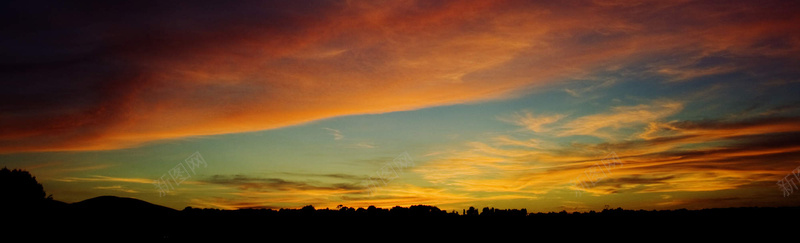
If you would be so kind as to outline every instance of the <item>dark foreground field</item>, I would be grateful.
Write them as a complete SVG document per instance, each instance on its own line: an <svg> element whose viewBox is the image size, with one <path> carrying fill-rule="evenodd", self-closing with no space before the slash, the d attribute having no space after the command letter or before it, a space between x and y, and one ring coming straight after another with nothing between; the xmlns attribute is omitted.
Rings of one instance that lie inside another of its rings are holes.
<svg viewBox="0 0 800 243"><path fill-rule="evenodd" d="M3 230L21 239L58 240L70 239L119 240L220 240L224 242L235 239L277 240L277 236L301 239L348 239L352 240L411 239L422 237L428 241L432 237L443 239L496 239L528 235L557 235L566 239L573 237L583 238L620 236L653 237L676 237L680 235L704 235L708 237L718 234L734 238L738 235L787 236L798 231L795 222L800 214L800 208L730 208L716 209L647 211L643 210L607 209L597 212L570 213L564 212L534 213L516 209L506 210L488 208L463 212L445 212L434 206L418 205L409 207L379 208L361 208L315 209L310 206L299 209L251 209L229 210L186 208L180 211L135 199L104 196L70 204L49 200L39 204L4 210L3 220L8 226Z"/></svg>

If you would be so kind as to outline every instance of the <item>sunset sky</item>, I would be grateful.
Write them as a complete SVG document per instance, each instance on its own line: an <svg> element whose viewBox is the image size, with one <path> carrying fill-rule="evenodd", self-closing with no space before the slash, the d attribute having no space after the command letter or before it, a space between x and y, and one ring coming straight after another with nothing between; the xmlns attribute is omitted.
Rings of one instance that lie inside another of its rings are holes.
<svg viewBox="0 0 800 243"><path fill-rule="evenodd" d="M757 206L800 206L800 192L785 196L775 183L800 165L800 1L426 1L145 1L6 1L1 8L0 63L0 166L29 170L56 200L75 202L102 195L131 197L174 208L297 208L311 204L318 208L429 205L460 212L467 207L524 208L531 212L603 210L604 205L629 209L661 209ZM207 163L163 196L154 183L197 151ZM395 178L370 189L364 180L380 177L378 171L405 152L414 162ZM589 186L579 187L573 182L614 153L621 163Z"/></svg>

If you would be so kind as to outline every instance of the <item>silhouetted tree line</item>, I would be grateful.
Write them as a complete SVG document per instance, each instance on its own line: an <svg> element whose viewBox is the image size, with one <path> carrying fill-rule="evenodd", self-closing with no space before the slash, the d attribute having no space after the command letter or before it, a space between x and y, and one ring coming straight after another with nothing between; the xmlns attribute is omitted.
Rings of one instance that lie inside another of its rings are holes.
<svg viewBox="0 0 800 243"><path fill-rule="evenodd" d="M402 207L398 206L388 209L370 206L365 209L361 207L357 208L343 206L336 209L315 209L311 204L298 209L288 209L282 208L277 210L273 209L259 209L253 208L233 210L207 209L209 208L202 209L189 207L183 208L182 213L193 215L250 215L269 216L292 217L344 217L359 216L382 217L449 217L458 216L458 212L447 212L435 206L425 205L415 205L408 207Z"/></svg>
<svg viewBox="0 0 800 243"><path fill-rule="evenodd" d="M793 214L800 215L800 207L784 207L778 208L762 207L718 208L694 210L683 209L669 210L628 210L620 208L603 210L598 212L593 210L586 212L568 212L564 210L557 212L546 212L528 213L526 209L500 209L485 207L480 212L472 206L465 214L454 211L449 212L442 210L435 206L425 205L415 205L408 207L395 206L389 209L372 206L365 208L342 207L338 209L316 209L310 205L299 209L260 209L254 208L231 210L208 208L198 208L186 207L181 213L187 215L222 216L220 215L237 216L248 215L270 217L437 217L492 218L548 218L552 219L563 218L568 219L602 217L608 218L617 217L638 217L642 218L659 217L727 217L727 215L738 217L764 215Z"/></svg>

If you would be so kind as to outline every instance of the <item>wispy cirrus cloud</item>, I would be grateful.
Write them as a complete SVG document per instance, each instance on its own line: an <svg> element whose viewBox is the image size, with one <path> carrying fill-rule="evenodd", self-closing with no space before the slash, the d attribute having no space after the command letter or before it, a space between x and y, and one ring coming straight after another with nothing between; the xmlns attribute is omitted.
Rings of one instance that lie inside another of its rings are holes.
<svg viewBox="0 0 800 243"><path fill-rule="evenodd" d="M114 177L107 176L103 176L95 175L97 176L83 177L66 177L55 179L53 180L64 182L125 182L130 183L149 184L153 183L154 179L136 178Z"/></svg>
<svg viewBox="0 0 800 243"><path fill-rule="evenodd" d="M560 120L567 115L562 114L544 115L535 115L529 111L525 111L520 113L515 114L507 118L501 117L500 120L505 121L525 127L525 128L534 132L542 132L546 130L545 125L551 124Z"/></svg>
<svg viewBox="0 0 800 243"><path fill-rule="evenodd" d="M357 143L354 145L352 146L359 148L365 148L369 149L376 148L377 146L373 144L364 142L360 142L362 143Z"/></svg>
<svg viewBox="0 0 800 243"><path fill-rule="evenodd" d="M108 190L119 191L129 193L138 193L140 192L132 189L130 189L126 188L120 185L116 185L112 186L101 186L95 187L92 189L104 190Z"/></svg>
<svg viewBox="0 0 800 243"><path fill-rule="evenodd" d="M650 104L641 104L633 106L619 106L613 107L611 111L606 113L584 116L573 120L561 126L561 130L557 132L557 136L584 135L600 136L608 138L613 135L601 133L601 129L607 128L616 129L633 125L642 124L646 124L650 122L657 121L678 113L683 109L683 105L679 102L669 101L657 101Z"/></svg>
<svg viewBox="0 0 800 243"><path fill-rule="evenodd" d="M449 186L458 191L473 193L506 193L510 195L530 195L539 197L580 190L599 196L615 194L634 194L721 191L758 188L759 193L775 190L773 182L800 164L799 122L796 117L762 116L731 120L723 118L696 121L669 118L683 110L684 103L659 100L634 106L613 106L606 112L581 116L566 116L553 124L544 132L532 133L528 131L543 131L539 127L529 128L531 116L514 116L518 121L513 123L525 129L496 137L488 142L471 142L462 150L429 162L414 169L427 181L436 185ZM597 164L610 151L616 152L624 163L623 167L612 169L609 175L590 188L579 188L571 183L588 168ZM570 135L585 135L609 138L595 143L580 142L558 143L553 140ZM682 201L665 198L663 206L683 205ZM763 203L781 203L762 199ZM606 128L620 131L607 133Z"/></svg>
<svg viewBox="0 0 800 243"><path fill-rule="evenodd" d="M344 138L344 136L341 132L340 130L328 128L322 128L324 129L330 132L328 133L334 137L334 140L340 140Z"/></svg>

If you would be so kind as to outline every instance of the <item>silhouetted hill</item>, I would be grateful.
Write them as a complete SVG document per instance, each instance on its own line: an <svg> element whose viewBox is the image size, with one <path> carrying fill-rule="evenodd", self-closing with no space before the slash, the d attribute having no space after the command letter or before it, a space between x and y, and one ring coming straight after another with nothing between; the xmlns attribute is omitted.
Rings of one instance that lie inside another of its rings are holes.
<svg viewBox="0 0 800 243"><path fill-rule="evenodd" d="M73 203L69 206L75 210L98 213L129 214L134 214L139 215L146 214L151 215L170 214L174 214L178 212L177 210L170 208L150 203L139 199L110 196L100 196L97 197L78 202Z"/></svg>
<svg viewBox="0 0 800 243"><path fill-rule="evenodd" d="M43 208L47 208L53 210L62 210L66 209L71 206L71 204L56 200L50 199L48 200L44 200L40 203Z"/></svg>
<svg viewBox="0 0 800 243"><path fill-rule="evenodd" d="M101 196L74 203L66 203L55 200L46 200L39 203L35 206L22 209L5 209L4 221L12 222L9 232L25 232L26 236L36 236L36 239L50 239L57 240L70 239L99 240L123 236L129 240L145 240L160 239L169 234L173 223L182 221L180 211L137 199L111 196ZM47 234L37 234L31 233L41 230Z"/></svg>

